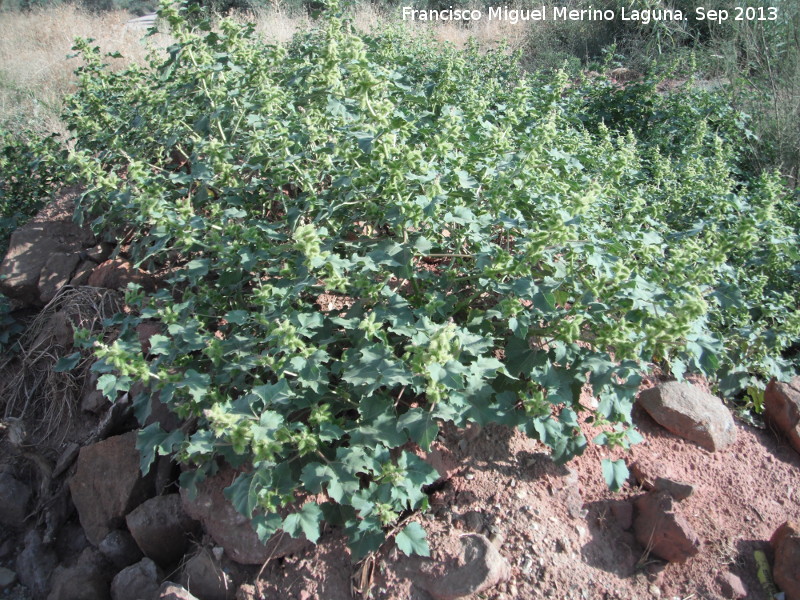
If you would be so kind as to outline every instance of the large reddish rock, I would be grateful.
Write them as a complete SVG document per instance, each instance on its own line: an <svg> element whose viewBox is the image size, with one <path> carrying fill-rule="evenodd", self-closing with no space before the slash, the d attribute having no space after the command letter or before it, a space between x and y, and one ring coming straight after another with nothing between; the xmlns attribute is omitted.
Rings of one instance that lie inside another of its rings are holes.
<svg viewBox="0 0 800 600"><path fill-rule="evenodd" d="M698 553L701 545L700 539L683 516L676 511L675 500L669 492L664 490L658 491L654 490L637 498L635 502L637 512L634 522L634 532L638 542L656 556L670 562L682 563Z"/></svg>
<svg viewBox="0 0 800 600"><path fill-rule="evenodd" d="M66 220L50 221L35 220L17 229L10 238L8 251L0 266L0 292L27 305L41 306L51 299L62 285L68 282L77 266L82 249L93 244L94 239L90 231Z"/></svg>
<svg viewBox="0 0 800 600"><path fill-rule="evenodd" d="M123 290L127 287L128 283L136 283L141 285L147 290L152 292L155 288L153 277L145 271L134 267L130 262L117 258L118 259L107 260L94 269L88 279L88 285L94 287L100 287L119 290Z"/></svg>
<svg viewBox="0 0 800 600"><path fill-rule="evenodd" d="M658 424L674 434L691 441L711 452L721 450L736 441L736 429L732 415L719 398L704 392L689 384L677 382L666 382L644 391L640 394L638 402Z"/></svg>
<svg viewBox="0 0 800 600"><path fill-rule="evenodd" d="M166 566L178 561L187 550L190 535L199 529L198 523L192 520L184 511L179 494L169 494L162 496L158 496L145 501L127 515L126 520L129 531L144 554L160 565Z"/></svg>
<svg viewBox="0 0 800 600"><path fill-rule="evenodd" d="M70 483L71 495L87 537L94 546L98 546L110 532L124 526L126 515L153 494L152 474L142 478L140 471L140 453L135 447L137 432L129 432L82 448L77 461L77 470Z"/></svg>
<svg viewBox="0 0 800 600"><path fill-rule="evenodd" d="M76 271L81 259L79 254L74 252L68 253L59 252L51 255L45 263L40 272L38 286L40 303L46 304L54 298L60 289L69 282Z"/></svg>
<svg viewBox="0 0 800 600"><path fill-rule="evenodd" d="M310 543L303 537L295 539L279 531L265 544L261 543L248 518L238 512L225 496L223 490L231 484L238 472L226 465L215 475L206 479L197 486L197 496L192 500L185 489L181 489L181 495L185 511L191 517L201 522L205 530L233 561L243 564L254 564L261 565L270 558L278 558L301 551L309 547Z"/></svg>
<svg viewBox="0 0 800 600"><path fill-rule="evenodd" d="M773 569L773 578L775 582L785 594L787 600L800 600L800 523L792 521L786 521L774 533L770 541L775 554Z"/></svg>
<svg viewBox="0 0 800 600"><path fill-rule="evenodd" d="M768 384L764 394L764 401L765 417L786 436L795 450L800 453L800 375L787 383L779 382L774 379Z"/></svg>

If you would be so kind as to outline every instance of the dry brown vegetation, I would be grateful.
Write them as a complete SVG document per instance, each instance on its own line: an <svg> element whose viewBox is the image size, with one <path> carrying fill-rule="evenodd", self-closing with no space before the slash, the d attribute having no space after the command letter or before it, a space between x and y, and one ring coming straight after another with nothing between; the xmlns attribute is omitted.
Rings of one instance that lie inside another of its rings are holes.
<svg viewBox="0 0 800 600"><path fill-rule="evenodd" d="M64 133L64 126L59 117L65 95L72 91L75 79L73 71L79 66L77 59L68 59L75 37L92 37L104 51L118 50L129 60L141 60L147 51L139 41L142 32L129 29L125 25L131 16L121 11L100 14L92 14L70 5L62 5L57 7L29 12L0 12L0 124L12 130L33 129L41 133L52 132Z"/></svg>
<svg viewBox="0 0 800 600"><path fill-rule="evenodd" d="M129 26L130 14L121 10L97 14L66 4L55 7L27 12L0 12L0 126L15 131L30 129L43 134L52 132L65 133L65 127L60 118L65 96L75 88L74 70L79 66L78 59L69 58L75 37L93 38L104 52L121 52L123 60L110 60L111 66L121 66L130 61L141 62L147 55L147 46L142 40L146 30ZM523 44L524 28L516 28L496 22L487 23L468 29L450 24L410 23L413 29L459 47L465 47L471 37L483 45L491 45L506 38L513 49ZM291 14L277 6L274 10L261 11L255 16L256 30L267 40L274 43L287 43L296 32L310 28L313 24L308 16ZM353 15L353 23L357 28L365 31L390 23L399 22L401 18L364 5ZM166 35L149 39L148 44L167 45ZM237 19L253 21L253 16L242 16Z"/></svg>

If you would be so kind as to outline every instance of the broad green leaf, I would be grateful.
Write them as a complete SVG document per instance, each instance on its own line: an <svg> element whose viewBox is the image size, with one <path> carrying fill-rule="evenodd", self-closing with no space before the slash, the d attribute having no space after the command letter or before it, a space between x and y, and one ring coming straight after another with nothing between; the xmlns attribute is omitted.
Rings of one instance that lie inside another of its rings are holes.
<svg viewBox="0 0 800 600"><path fill-rule="evenodd" d="M426 532L418 522L411 522L402 529L395 537L395 541L399 549L404 553L409 556L416 554L425 557L430 556L430 553L426 538Z"/></svg>
<svg viewBox="0 0 800 600"><path fill-rule="evenodd" d="M70 371L75 368L80 361L81 357L80 352L76 352L65 357L60 358L53 367L53 371L58 372L66 372Z"/></svg>
<svg viewBox="0 0 800 600"><path fill-rule="evenodd" d="M602 459L602 469L605 480L609 488L615 492L620 490L629 477L629 472L624 460L620 459L613 461L609 459Z"/></svg>
<svg viewBox="0 0 800 600"><path fill-rule="evenodd" d="M398 419L397 426L400 430L405 429L411 439L418 444L426 451L430 450L430 445L436 438L439 432L439 426L437 422L429 411L418 408L410 409Z"/></svg>
<svg viewBox="0 0 800 600"><path fill-rule="evenodd" d="M301 532L311 543L316 543L320 535L319 530L322 519L322 511L317 503L309 502L302 506L300 510L291 514L284 518L281 528L294 538L300 537Z"/></svg>

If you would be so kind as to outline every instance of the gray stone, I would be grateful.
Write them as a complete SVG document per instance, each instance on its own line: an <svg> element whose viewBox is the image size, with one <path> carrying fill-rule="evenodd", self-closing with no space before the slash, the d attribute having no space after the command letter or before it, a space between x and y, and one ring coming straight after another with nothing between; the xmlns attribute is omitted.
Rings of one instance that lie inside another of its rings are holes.
<svg viewBox="0 0 800 600"><path fill-rule="evenodd" d="M691 484L662 477L657 477L654 483L654 489L658 491L668 491L676 501L681 501L691 496L694 492L694 488Z"/></svg>
<svg viewBox="0 0 800 600"><path fill-rule="evenodd" d="M99 544L98 549L103 555L108 560L118 569L122 569L139 561L144 556L130 533L123 530L113 530Z"/></svg>
<svg viewBox="0 0 800 600"><path fill-rule="evenodd" d="M236 593L236 586L232 575L208 550L202 549L186 561L181 574L181 583L191 593L202 600L233 600Z"/></svg>
<svg viewBox="0 0 800 600"><path fill-rule="evenodd" d="M89 391L88 391L81 401L81 409L82 411L94 414L99 414L105 410L110 405L110 401L98 390L94 389Z"/></svg>
<svg viewBox="0 0 800 600"><path fill-rule="evenodd" d="M156 600L199 600L182 586L172 582L164 582L160 588L156 597Z"/></svg>
<svg viewBox="0 0 800 600"><path fill-rule="evenodd" d="M16 573L12 570L4 567L0 567L0 591L3 591L9 588L16 583L17 579Z"/></svg>
<svg viewBox="0 0 800 600"><path fill-rule="evenodd" d="M42 543L41 535L33 528L25 536L25 545L23 550L18 556L16 562L16 573L21 583L29 589L35 598L46 598L50 587L50 578L58 563L56 553Z"/></svg>
<svg viewBox="0 0 800 600"><path fill-rule="evenodd" d="M638 402L656 422L672 433L691 441L711 452L723 449L736 441L736 429L732 415L719 398L704 392L687 383L667 382L644 391L640 394Z"/></svg>
<svg viewBox="0 0 800 600"><path fill-rule="evenodd" d="M201 522L205 530L232 560L241 564L256 564L261 565L270 558L274 559L299 552L311 546L305 537L295 539L280 532L276 534L265 544L260 541L248 518L238 512L224 494L224 489L232 483L237 473L234 469L225 466L215 475L206 479L197 486L197 496L191 500L186 490L182 488L180 493L185 511L191 517Z"/></svg>
<svg viewBox="0 0 800 600"><path fill-rule="evenodd" d="M82 554L90 545L80 524L73 520L62 524L57 528L52 529L58 533L54 537L53 547L62 565L66 566L77 561Z"/></svg>
<svg viewBox="0 0 800 600"><path fill-rule="evenodd" d="M187 550L190 534L199 530L198 523L192 520L183 509L180 496L176 493L152 498L142 503L126 517L127 526L137 544L144 554L160 565L165 566L178 561Z"/></svg>
<svg viewBox="0 0 800 600"><path fill-rule="evenodd" d="M24 522L28 515L28 507L31 496L31 491L29 487L14 477L9 473L0 473L0 508L0 523L11 528L20 528L24 526Z"/></svg>
<svg viewBox="0 0 800 600"><path fill-rule="evenodd" d="M669 562L682 563L698 553L701 546L701 541L684 517L676 510L675 501L669 491L657 491L653 490L636 499L635 504L637 512L634 522L634 531L637 541L654 555Z"/></svg>
<svg viewBox="0 0 800 600"><path fill-rule="evenodd" d="M122 435L113 437L81 449L78 459L76 472L70 483L72 497L82 525L90 542L97 546L112 530L121 528L124 524L126 515L151 495L153 489L152 476L142 477L140 471L140 455L135 445L137 433L133 431Z"/></svg>
<svg viewBox="0 0 800 600"><path fill-rule="evenodd" d="M139 562L124 569L115 576L111 585L111 600L150 600L157 597L162 576L156 564L150 558L144 558Z"/></svg>
<svg viewBox="0 0 800 600"><path fill-rule="evenodd" d="M11 236L8 251L0 266L0 293L26 304L42 306L46 301L40 297L40 279L45 286L61 281L68 280L76 264L65 256L73 255L77 256L81 249L92 244L94 240L89 228L81 228L72 222L67 220L43 221L37 218L17 229Z"/></svg>
<svg viewBox="0 0 800 600"><path fill-rule="evenodd" d="M786 436L794 449L800 453L800 376L793 378L789 383L779 382L773 379L767 386L764 396L765 417L780 431Z"/></svg>
<svg viewBox="0 0 800 600"><path fill-rule="evenodd" d="M497 549L485 536L478 534L469 534L461 537L462 549L459 564L463 565L436 579L421 577L417 583L424 589L436 600L454 600L483 592L510 578L511 574L510 566Z"/></svg>
<svg viewBox="0 0 800 600"><path fill-rule="evenodd" d="M51 591L46 600L109 600L110 596L109 585L111 578L111 573L107 564L97 550L89 548L82 552L76 564L70 567L58 566L51 577Z"/></svg>
<svg viewBox="0 0 800 600"><path fill-rule="evenodd" d="M798 522L787 521L776 530L770 539L770 543L774 551L773 579L778 586L785 594L787 600L800 600L800 526Z"/></svg>
<svg viewBox="0 0 800 600"><path fill-rule="evenodd" d="M74 252L69 253L56 253L51 255L47 260L41 270L38 285L40 302L45 304L52 300L60 289L70 281L80 261L79 255Z"/></svg>

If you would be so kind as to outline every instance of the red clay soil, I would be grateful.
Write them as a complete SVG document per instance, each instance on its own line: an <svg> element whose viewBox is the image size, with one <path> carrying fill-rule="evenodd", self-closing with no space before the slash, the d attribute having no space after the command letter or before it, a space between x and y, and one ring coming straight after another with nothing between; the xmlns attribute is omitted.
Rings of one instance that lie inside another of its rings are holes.
<svg viewBox="0 0 800 600"><path fill-rule="evenodd" d="M431 497L433 511L419 518L428 532L433 561L406 558L394 548L385 548L370 566L371 598L386 600L427 600L431 597L416 584L421 581L420 571L444 571L455 566L460 534L476 530L493 539L512 568L512 579L476 596L490 600L518 598L599 599L725 599L718 579L729 572L741 578L750 600L768 600L769 596L757 579L754 551L763 549L771 559L768 539L786 519L800 519L800 458L778 434L737 421L737 441L722 452L710 453L665 431L638 407L632 416L645 440L628 452L592 447L581 457L562 467L552 463L544 446L509 428L490 426L477 433L446 428L432 447L437 465L450 475L445 487ZM608 491L599 465L602 458L624 458L629 466L635 462L646 479L665 477L690 483L696 491L678 506L703 543L700 553L683 564L668 564L652 556L635 539L631 528L632 500L644 491L634 478L618 493ZM310 552L267 565L251 598L308 600L313 599L343 600L351 598L351 565L344 539L332 530ZM587 438L595 437L587 426Z"/></svg>

